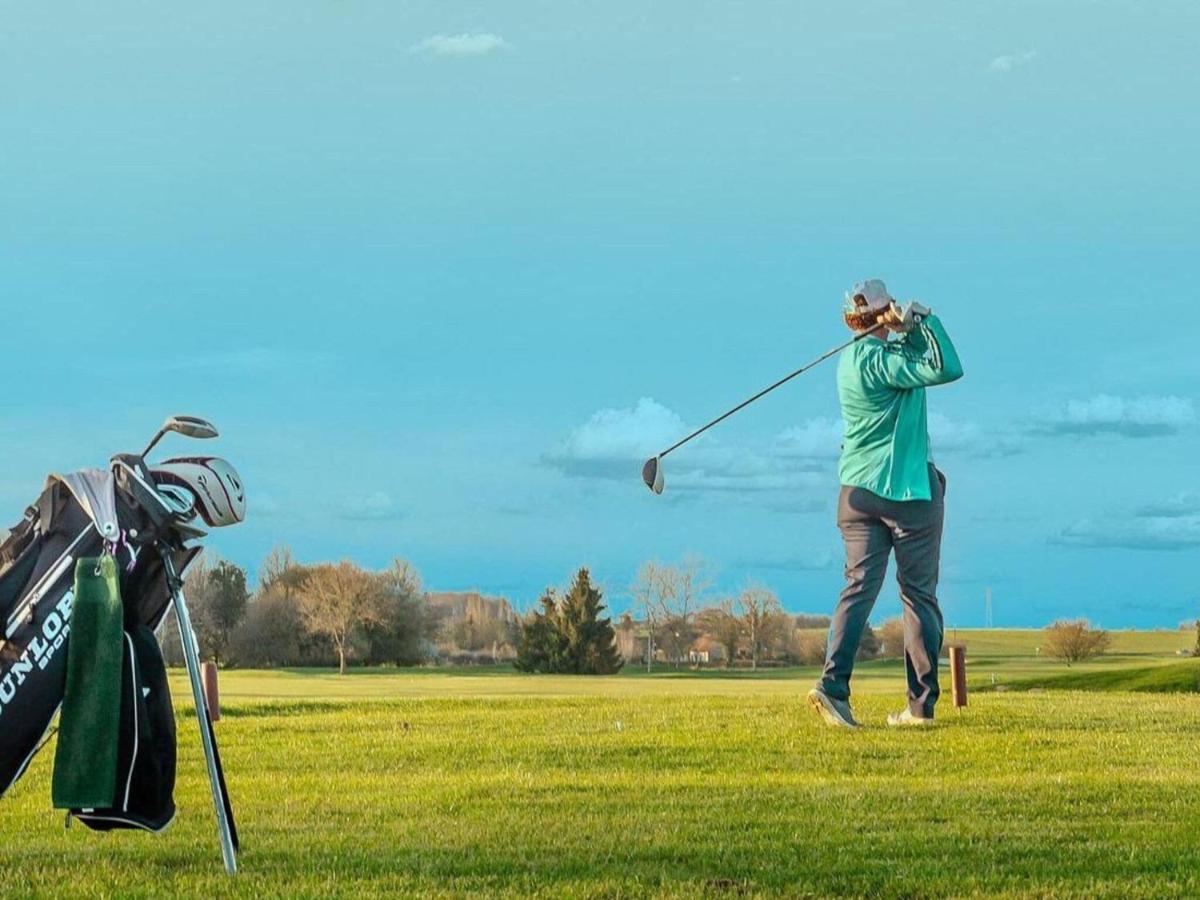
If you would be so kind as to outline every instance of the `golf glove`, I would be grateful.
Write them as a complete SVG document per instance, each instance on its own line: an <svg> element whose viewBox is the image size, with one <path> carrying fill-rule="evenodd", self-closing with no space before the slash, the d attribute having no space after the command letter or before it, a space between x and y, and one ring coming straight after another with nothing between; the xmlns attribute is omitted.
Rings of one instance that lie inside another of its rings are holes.
<svg viewBox="0 0 1200 900"><path fill-rule="evenodd" d="M902 306L894 302L890 306L886 312L884 318L885 323L902 332L909 332L913 326L931 314L930 309L914 301L910 301Z"/></svg>

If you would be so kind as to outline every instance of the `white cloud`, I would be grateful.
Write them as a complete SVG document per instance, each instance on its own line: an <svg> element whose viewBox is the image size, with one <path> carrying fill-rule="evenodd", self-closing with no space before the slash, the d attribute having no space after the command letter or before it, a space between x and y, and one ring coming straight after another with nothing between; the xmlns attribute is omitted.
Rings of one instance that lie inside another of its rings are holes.
<svg viewBox="0 0 1200 900"><path fill-rule="evenodd" d="M977 457L1007 456L1021 451L1022 444L1019 438L1001 431L988 431L973 423L954 420L940 413L930 412L927 417L931 445L935 454L944 453ZM786 430L778 438L773 449L774 454L786 459L826 460L839 458L843 438L843 421L826 418L814 418L800 426Z"/></svg>
<svg viewBox="0 0 1200 900"><path fill-rule="evenodd" d="M678 415L650 398L641 398L633 408L603 409L592 415L588 421L574 429L557 447L542 458L544 462L571 476L621 479L637 472L642 462L684 436L690 430Z"/></svg>
<svg viewBox="0 0 1200 900"><path fill-rule="evenodd" d="M787 429L768 441L727 443L712 435L703 436L663 462L670 493L729 492L771 494L771 506L782 511L818 512L812 489L827 488L841 450L843 429L840 419L817 417ZM694 430L678 414L649 398L642 398L633 408L599 410L541 458L543 463L572 477L624 481L636 478L644 461ZM974 425L954 422L943 415L930 416L931 437L936 452L984 456L1017 451L1017 441L988 434Z"/></svg>
<svg viewBox="0 0 1200 900"><path fill-rule="evenodd" d="M439 34L430 36L415 44L410 49L410 53L433 56L460 57L480 56L511 47L500 35L484 32L475 32L452 35Z"/></svg>
<svg viewBox="0 0 1200 900"><path fill-rule="evenodd" d="M809 420L801 425L787 429L779 435L772 448L774 455L784 459L809 460L830 460L839 458L844 431L842 420L822 417L818 417Z"/></svg>
<svg viewBox="0 0 1200 900"><path fill-rule="evenodd" d="M643 462L694 430L679 415L650 398L643 398L632 408L600 410L571 432L560 444L542 457L543 463L573 477L624 481L638 477ZM780 452L780 446L789 447L789 442L766 444L727 444L707 434L663 462L672 493L704 492L787 492L810 486L818 480L812 473L828 464L796 453L789 456Z"/></svg>
<svg viewBox="0 0 1200 900"><path fill-rule="evenodd" d="M998 56L992 59L989 67L992 71L1000 73L1007 73L1025 65L1032 61L1036 55L1036 51L1027 51L1017 54L1007 54Z"/></svg>
<svg viewBox="0 0 1200 900"><path fill-rule="evenodd" d="M1130 398L1101 394L1088 399L1067 401L1066 405L1035 424L1033 430L1037 433L1055 435L1081 435L1114 434L1130 437L1151 437L1179 432L1195 423L1196 415L1192 400L1176 396L1146 396Z"/></svg>
<svg viewBox="0 0 1200 900"><path fill-rule="evenodd" d="M953 420L941 413L929 412L928 417L929 436L934 454L947 453L953 455L960 454L976 458L985 457L1008 456L1023 451L1023 444L1020 438L1010 432L996 428L987 430L973 423Z"/></svg>

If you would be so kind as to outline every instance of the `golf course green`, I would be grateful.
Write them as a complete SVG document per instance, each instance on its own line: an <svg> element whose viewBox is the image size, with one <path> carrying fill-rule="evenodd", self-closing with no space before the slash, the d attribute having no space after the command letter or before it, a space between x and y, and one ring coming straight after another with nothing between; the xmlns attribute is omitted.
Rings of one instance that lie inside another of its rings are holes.
<svg viewBox="0 0 1200 900"><path fill-rule="evenodd" d="M1038 631L959 633L968 650L972 691L969 707L956 713L946 697L937 729L894 732L883 727L884 717L902 704L903 672L898 661L863 663L855 705L868 727L854 733L825 729L801 701L815 674L812 669L631 673L605 678L520 676L508 669L303 671L221 672L223 718L217 727L242 837L241 873L230 879L222 871L202 762L180 672L173 673L180 741L177 821L164 836L93 834L50 808L51 744L0 805L0 892L3 896L214 897L538 896L542 897L851 896L916 897L973 896L1136 897L1200 896L1200 695L1184 673L1176 692L1139 692L1146 670L1200 666L1177 655L1195 635L1170 631L1116 634L1110 655L1070 668L1037 655ZM1055 677L1076 678L1069 691L1053 687ZM1139 671L1129 688L1116 675Z"/></svg>

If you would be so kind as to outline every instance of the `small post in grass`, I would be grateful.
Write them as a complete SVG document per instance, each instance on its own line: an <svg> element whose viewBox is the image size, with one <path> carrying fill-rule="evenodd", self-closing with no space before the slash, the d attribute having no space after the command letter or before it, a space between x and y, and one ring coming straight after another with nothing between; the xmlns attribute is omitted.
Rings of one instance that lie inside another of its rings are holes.
<svg viewBox="0 0 1200 900"><path fill-rule="evenodd" d="M957 709L967 706L966 652L965 645L951 645L949 649L949 655L951 672L953 705Z"/></svg>
<svg viewBox="0 0 1200 900"><path fill-rule="evenodd" d="M210 715L211 721L216 722L220 720L220 713L217 666L211 662L205 662L200 666L206 704Z"/></svg>

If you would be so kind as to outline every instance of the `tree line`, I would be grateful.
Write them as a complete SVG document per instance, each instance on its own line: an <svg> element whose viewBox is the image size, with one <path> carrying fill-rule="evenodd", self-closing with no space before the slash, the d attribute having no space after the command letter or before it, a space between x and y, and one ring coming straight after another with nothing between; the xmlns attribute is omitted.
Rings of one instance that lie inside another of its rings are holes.
<svg viewBox="0 0 1200 900"><path fill-rule="evenodd" d="M278 548L265 559L252 592L245 570L226 560L197 563L188 574L185 587L202 657L227 665L256 668L336 665L342 673L351 664L408 666L432 662L512 662L520 671L540 673L612 674L626 665L709 666L822 665L827 652L828 615L787 614L775 592L754 582L735 592L713 593L713 573L704 561L690 556L677 563L645 562L627 592L634 605L615 625L607 615L601 590L584 567L565 590L548 589L530 613L519 617L506 602L473 594L432 594L424 590L420 575L410 562L398 558L383 570L368 570L351 562L300 564L286 548ZM1058 620L1046 628L1041 652L1070 664L1102 654L1110 644L1110 634L1081 620ZM865 628L858 659L903 657L905 626L899 617ZM177 633L171 615L159 631L169 662L181 663ZM1196 652L1200 656L1200 624L1198 620Z"/></svg>
<svg viewBox="0 0 1200 900"><path fill-rule="evenodd" d="M516 615L482 615L476 608L457 615L430 600L413 565L399 558L383 570L371 571L348 561L307 565L297 562L285 547L271 552L260 569L257 589L248 590L246 571L226 560L197 562L188 573L184 587L202 657L225 665L259 668L286 666L337 666L342 673L349 664L408 666L463 654L492 653L492 658L513 657L520 627ZM181 661L173 614L160 627L160 636L169 662Z"/></svg>

